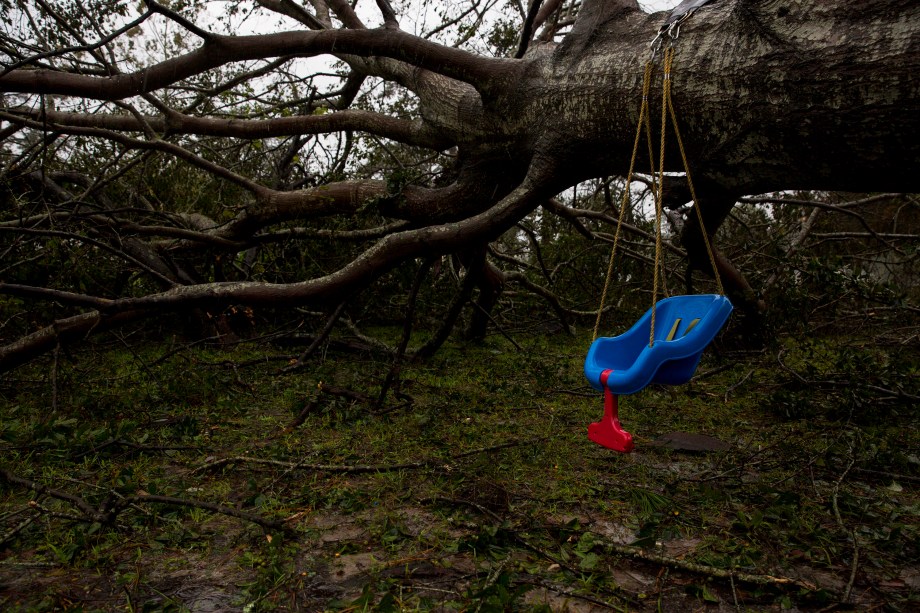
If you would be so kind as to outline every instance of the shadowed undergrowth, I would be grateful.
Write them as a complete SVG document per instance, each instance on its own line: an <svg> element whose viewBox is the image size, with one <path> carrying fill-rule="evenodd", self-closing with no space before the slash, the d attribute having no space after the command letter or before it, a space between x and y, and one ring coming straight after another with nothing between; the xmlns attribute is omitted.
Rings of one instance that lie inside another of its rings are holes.
<svg viewBox="0 0 920 613"><path fill-rule="evenodd" d="M635 454L617 455L587 441L586 426L601 416L602 400L586 386L580 370L588 337L518 336L522 352L498 335L479 346L449 346L428 363L404 365L395 394L376 402L388 365L381 357L327 354L324 361L287 376L254 349L173 348L151 345L68 357L7 376L2 384L0 504L0 607L6 610L462 610L467 611L734 610L827 609L839 605L909 611L920 605L920 516L917 354L909 344L866 344L844 337L780 339L770 351L709 350L692 384L672 389L652 388L621 400L621 417L638 442ZM728 444L723 450L690 453L655 443L673 431L707 434Z"/></svg>

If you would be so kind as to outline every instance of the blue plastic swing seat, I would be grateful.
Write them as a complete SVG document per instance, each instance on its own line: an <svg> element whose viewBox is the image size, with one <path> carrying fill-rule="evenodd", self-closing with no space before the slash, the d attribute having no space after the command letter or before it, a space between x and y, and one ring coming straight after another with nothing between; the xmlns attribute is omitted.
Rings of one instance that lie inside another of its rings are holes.
<svg viewBox="0 0 920 613"><path fill-rule="evenodd" d="M602 337L595 340L588 351L584 368L585 374L592 387L600 391L605 390L600 378L603 371L612 370L605 383L612 394L621 395L636 393L652 383L675 385L686 383L693 375L704 351L725 324L733 309L729 300L724 296L714 294L672 296L657 302L654 344L649 345L652 309L648 311L624 334L614 337Z"/></svg>

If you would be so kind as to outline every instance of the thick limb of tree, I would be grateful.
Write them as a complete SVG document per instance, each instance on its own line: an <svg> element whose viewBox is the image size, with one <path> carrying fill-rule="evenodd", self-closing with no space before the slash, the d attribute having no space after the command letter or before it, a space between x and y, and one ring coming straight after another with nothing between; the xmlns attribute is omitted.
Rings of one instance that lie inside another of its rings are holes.
<svg viewBox="0 0 920 613"><path fill-rule="evenodd" d="M467 338L479 341L485 338L492 310L497 303L503 291L505 278L502 272L485 258L485 247L476 250L465 263L469 273L475 275L476 285L480 292L466 332Z"/></svg>
<svg viewBox="0 0 920 613"><path fill-rule="evenodd" d="M442 323L430 339L413 353L413 357L417 359L425 359L433 356L448 338L454 327L464 307L468 302L475 286L477 276L468 271L442 319Z"/></svg>
<svg viewBox="0 0 920 613"><path fill-rule="evenodd" d="M96 331L166 311L188 311L195 308L218 307L233 303L269 306L327 303L334 300L341 301L363 288L404 260L434 253L449 253L471 242L491 240L540 203L547 195L541 186L529 186L515 191L490 210L461 222L401 232L387 236L343 268L326 276L298 283L280 284L245 282L216 283L177 287L169 291L140 298L128 298L109 301L105 308L59 321L0 349L0 372L8 370L50 350L59 343L69 343L79 340ZM52 296L56 301L85 307L88 297L76 295L70 298L63 292ZM23 294L23 288L0 282L0 294Z"/></svg>

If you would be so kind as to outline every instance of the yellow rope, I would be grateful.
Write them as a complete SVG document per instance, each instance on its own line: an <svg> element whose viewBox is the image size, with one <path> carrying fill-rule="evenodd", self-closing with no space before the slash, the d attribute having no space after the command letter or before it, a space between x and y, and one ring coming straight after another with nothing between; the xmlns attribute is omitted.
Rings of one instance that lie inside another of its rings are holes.
<svg viewBox="0 0 920 613"><path fill-rule="evenodd" d="M702 213L692 180L688 161L684 146L678 125L673 103L670 93L670 87L666 85L666 100L684 167L686 177L704 242L713 271L718 293L724 296L724 291L711 243L703 221ZM673 49L669 48L670 56L673 59ZM666 61L669 61L667 51L666 53Z"/></svg>
<svg viewBox="0 0 920 613"><path fill-rule="evenodd" d="M656 177L655 158L654 148L652 138L653 133L650 122L650 113L647 113L645 118L646 136L648 151L648 155L650 166L651 190L653 196L657 201L658 195L658 182ZM664 292L667 296L666 276L662 276L662 280L665 281L664 286ZM661 267L664 270L663 260Z"/></svg>
<svg viewBox="0 0 920 613"><path fill-rule="evenodd" d="M655 198L655 227L656 239L650 331L649 346L653 346L656 320L658 286L660 278L662 233L661 229L663 213L662 208L664 177L664 170L666 143L666 132L668 115L667 110L668 106L667 102L670 97L671 75L671 67L673 55L673 48L669 47L665 50L662 89L662 100L661 133L659 157L658 183Z"/></svg>
<svg viewBox="0 0 920 613"><path fill-rule="evenodd" d="M647 121L648 102L653 64L651 60L646 64L643 83L643 94L636 134L628 173L626 179L612 248L609 259L607 272L592 338L597 340L602 315L613 271L615 255L626 208L629 202L629 191L642 132L643 118Z"/></svg>

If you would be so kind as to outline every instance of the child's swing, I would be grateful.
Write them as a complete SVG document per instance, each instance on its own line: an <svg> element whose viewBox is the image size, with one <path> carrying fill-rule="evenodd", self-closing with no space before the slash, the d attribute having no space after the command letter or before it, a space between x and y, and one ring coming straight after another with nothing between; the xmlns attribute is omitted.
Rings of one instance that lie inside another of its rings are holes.
<svg viewBox="0 0 920 613"><path fill-rule="evenodd" d="M631 434L622 429L618 417L618 395L636 393L651 383L675 385L686 383L693 375L703 352L726 322L733 308L723 289L694 188L670 93L673 47L667 47L664 52L661 140L658 175L655 182L648 99L653 61L646 64L639 121L605 282L594 332L594 340L588 352L584 367L585 375L593 388L604 391L605 407L603 420L589 424L588 435L593 442L620 452L630 452L634 446ZM652 306L628 331L619 336L597 338L604 305L613 270L614 258L626 206L643 124L646 128L649 156L652 161L653 190L656 208L656 248ZM664 172L665 135L669 114L683 161L686 177L708 254L712 265L719 294L673 296L657 302L659 271L663 266L661 251L662 190Z"/></svg>

